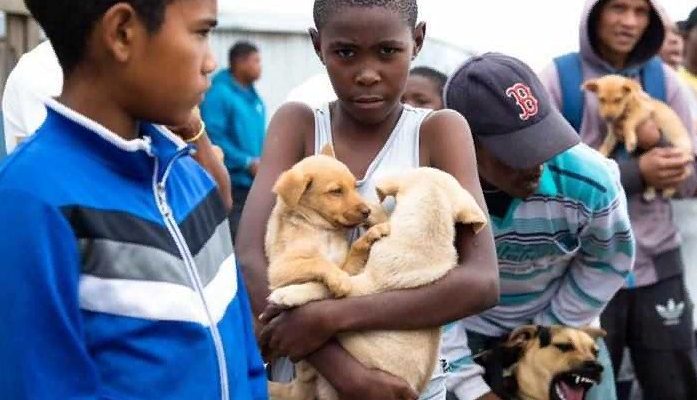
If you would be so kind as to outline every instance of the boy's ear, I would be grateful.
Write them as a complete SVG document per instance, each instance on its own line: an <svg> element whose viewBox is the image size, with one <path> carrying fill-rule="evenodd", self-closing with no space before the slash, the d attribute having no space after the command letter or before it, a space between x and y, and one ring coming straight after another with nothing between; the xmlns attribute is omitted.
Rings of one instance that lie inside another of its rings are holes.
<svg viewBox="0 0 697 400"><path fill-rule="evenodd" d="M422 48L425 41L426 33L426 22L419 22L414 30L414 34L413 38L415 43L415 46L413 55L412 60L416 58L420 52Z"/></svg>
<svg viewBox="0 0 697 400"><path fill-rule="evenodd" d="M320 35L317 29L313 28L309 28L309 30L308 30L312 43L315 52L322 64L325 64L321 52L321 44Z"/></svg>
<svg viewBox="0 0 697 400"><path fill-rule="evenodd" d="M145 32L145 28L138 17L134 8L128 2L119 2L107 10L97 27L101 27L100 36L105 50L118 62L123 63L128 61L132 56L132 46L138 32Z"/></svg>

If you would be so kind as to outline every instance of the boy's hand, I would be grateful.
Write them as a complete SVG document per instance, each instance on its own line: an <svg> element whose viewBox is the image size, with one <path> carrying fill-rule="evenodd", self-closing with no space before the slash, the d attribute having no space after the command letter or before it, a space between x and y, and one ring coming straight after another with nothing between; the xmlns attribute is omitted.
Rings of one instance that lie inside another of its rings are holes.
<svg viewBox="0 0 697 400"><path fill-rule="evenodd" d="M258 170L260 162L258 159L251 162L248 168L248 171L252 177L256 177Z"/></svg>
<svg viewBox="0 0 697 400"><path fill-rule="evenodd" d="M200 131L202 127L202 121L197 107L192 112L187 122L181 125L167 127L175 134L185 141L197 135Z"/></svg>
<svg viewBox="0 0 697 400"><path fill-rule="evenodd" d="M679 149L673 148L661 148L657 147L650 150L639 158L639 167L643 178L647 186L651 186L660 189L679 186L689 175L691 171L693 159L690 155Z"/></svg>
<svg viewBox="0 0 697 400"><path fill-rule="evenodd" d="M661 133L655 121L651 117L649 119L640 124L637 128L638 148L646 150L656 147L660 143L661 139Z"/></svg>
<svg viewBox="0 0 697 400"><path fill-rule="evenodd" d="M357 399L366 400L417 400L419 396L404 380L382 371L375 369L369 369L362 366L352 366L348 365L342 382L330 382L336 389L341 400L353 400Z"/></svg>
<svg viewBox="0 0 697 400"><path fill-rule="evenodd" d="M268 359L273 359L278 357L287 356L294 362L298 362L317 350L336 334L336 329L332 323L332 314L325 306L331 301L320 301L310 303L300 307L286 310L273 305L268 306L259 318L265 325L260 334L259 342L263 352Z"/></svg>

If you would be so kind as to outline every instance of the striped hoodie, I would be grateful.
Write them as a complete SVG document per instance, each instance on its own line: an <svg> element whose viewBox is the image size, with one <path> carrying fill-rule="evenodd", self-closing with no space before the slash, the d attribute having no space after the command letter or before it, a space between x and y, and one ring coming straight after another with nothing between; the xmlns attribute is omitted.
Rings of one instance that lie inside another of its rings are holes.
<svg viewBox="0 0 697 400"><path fill-rule="evenodd" d="M493 337L505 335L518 326L531 323L547 325L556 324L578 327L594 323L607 303L622 286L632 267L634 255L634 243L627 210L626 199L619 180L619 172L614 162L606 159L586 145L579 144L547 162L544 166L539 187L535 194L524 199L513 199L503 215L490 215L498 257L501 294L499 305L482 313L448 325L445 329L442 352L448 363L448 387L463 399L473 398L471 383L480 380L481 371L473 364L466 340L466 330Z"/></svg>
<svg viewBox="0 0 697 400"><path fill-rule="evenodd" d="M263 365L256 346L246 291L236 266L225 211L212 178L190 157L192 148L160 126L141 123L140 138L127 142L102 126L50 99L47 119L38 132L0 165L0 264L4 276L0 285L0 317L3 327L0 343L3 372L0 376L0 398L23 399L218 399L253 400L267 398Z"/></svg>

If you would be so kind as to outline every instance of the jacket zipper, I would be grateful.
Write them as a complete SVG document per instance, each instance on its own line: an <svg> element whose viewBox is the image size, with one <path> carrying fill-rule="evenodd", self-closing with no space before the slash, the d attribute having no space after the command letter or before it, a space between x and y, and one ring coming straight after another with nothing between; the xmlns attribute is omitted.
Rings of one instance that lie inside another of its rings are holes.
<svg viewBox="0 0 697 400"><path fill-rule="evenodd" d="M229 400L229 386L226 362L222 338L216 323L213 319L206 301L203 289L203 285L197 270L194 259L180 229L175 220L171 209L167 202L166 193L166 181L172 166L178 157L176 155L167 167L160 182L157 178L159 167L159 160L155 158L155 165L153 179L153 190L158 208L164 220L165 224L181 255L191 282L200 298L203 304L203 307L210 325L210 331L214 344L218 364L221 389L221 400Z"/></svg>

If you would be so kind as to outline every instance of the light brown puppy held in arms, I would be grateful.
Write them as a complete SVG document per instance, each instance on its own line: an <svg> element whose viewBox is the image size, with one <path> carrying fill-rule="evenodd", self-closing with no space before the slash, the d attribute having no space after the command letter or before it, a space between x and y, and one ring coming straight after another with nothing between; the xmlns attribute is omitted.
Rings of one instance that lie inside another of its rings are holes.
<svg viewBox="0 0 697 400"><path fill-rule="evenodd" d="M366 263L371 243L388 233L383 226L372 230L349 248L348 235L350 229L375 221L370 218L371 208L356 190L356 179L346 166L330 155L330 150L325 150L322 154L305 158L280 176L273 189L278 198L269 220L265 242L266 253L269 261L268 277L271 290L292 284L311 282L321 282L329 289L334 297L343 297L349 293L351 286L349 275L355 273Z"/></svg>
<svg viewBox="0 0 697 400"><path fill-rule="evenodd" d="M562 326L554 326L548 327L528 325L517 328L509 335L507 340L500 345L474 358L487 370L487 379L498 396L504 399L535 400L583 400L592 386L600 383L603 368L598 361L598 352L597 339L605 336L605 331L595 328L578 329ZM500 379L492 379L491 371L502 371L503 375ZM500 385L494 385L495 380Z"/></svg>
<svg viewBox="0 0 697 400"><path fill-rule="evenodd" d="M652 118L671 146L683 150L686 154L693 155L693 147L687 130L676 113L666 104L650 97L647 93L643 91L639 83L631 79L617 75L608 75L601 78L587 81L583 84L583 89L596 93L599 103L599 111L602 117L607 121L608 133L604 141L598 150L606 157L611 155L619 142L624 142L627 152L631 154L646 141L639 137L637 128L648 119ZM656 189L648 186L644 194L644 199L648 201L653 200L656 196ZM664 198L671 198L676 192L675 188L664 189L662 194ZM685 174L692 173L689 168Z"/></svg>
<svg viewBox="0 0 697 400"><path fill-rule="evenodd" d="M487 223L486 217L473 198L451 175L433 168L417 168L395 177L387 178L378 183L376 189L381 201L388 196L396 197L396 206L389 220L390 234L373 244L368 260L362 272L350 278L349 296L360 296L395 290L419 287L433 283L457 265L457 252L454 246L456 222L469 225L478 233ZM441 330L437 328L409 331L371 331L339 334L338 340L346 350L367 367L381 370L403 379L418 392L422 392L429 380L437 361ZM337 392L307 364L299 363L296 370L297 379L289 384L270 383L271 398L278 400L332 400L337 399ZM282 306L296 306L333 296L324 285L316 283L280 287L271 294L270 300Z"/></svg>

